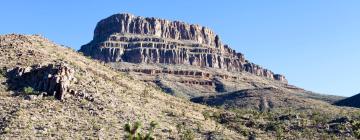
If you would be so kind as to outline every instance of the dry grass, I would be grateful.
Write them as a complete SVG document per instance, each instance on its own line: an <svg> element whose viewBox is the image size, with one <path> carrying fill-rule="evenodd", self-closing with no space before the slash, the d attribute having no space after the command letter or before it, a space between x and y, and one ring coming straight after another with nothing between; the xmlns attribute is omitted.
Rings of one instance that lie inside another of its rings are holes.
<svg viewBox="0 0 360 140"><path fill-rule="evenodd" d="M153 121L158 122L159 126L155 129L154 136L158 139L179 139L182 137L194 135L195 139L206 139L209 135L220 138L229 139L247 139L241 132L252 132L257 134L255 137L265 139L274 139L276 135L257 128L247 127L242 127L240 131L229 125L221 123L217 120L211 119L205 119L204 112L211 112L216 114L223 113L231 113L233 112L192 103L190 101L172 96L165 93L153 85L142 82L131 77L124 73L120 73L114 70L109 66L81 55L73 50L55 44L50 41L39 36L8 35L6 36L0 36L0 67L12 68L18 66L30 66L36 64L40 64L44 65L57 62L64 62L70 65L76 71L75 76L78 80L70 87L73 89L82 90L94 97L94 101L90 101L78 97L72 96L62 101L55 100L49 97L35 100L25 100L22 97L10 95L12 91L8 91L6 84L0 84L0 139L121 139L125 136L123 128L126 123L140 121L144 126L148 126ZM270 81L245 75L243 81L258 81L258 85L267 85ZM331 105L322 103L318 108L340 113L344 108L327 107ZM0 83L6 82L6 77L0 75ZM242 87L253 86L251 83L245 83ZM149 128L145 127L145 132ZM275 83L274 86L280 85Z"/></svg>
<svg viewBox="0 0 360 140"><path fill-rule="evenodd" d="M2 41L0 55L0 62L8 62L6 63L0 63L0 67L12 68L16 66L30 66L36 64L47 64L61 61L66 63L75 69L77 82L70 86L77 90L82 90L96 98L93 102L75 97L71 97L61 101L51 99L25 100L21 97L5 96L0 96L0 120L6 118L5 121L1 121L0 139L7 139L11 138L22 139L48 138L61 139L123 139L123 127L126 123L131 122L140 121L147 127L151 121L159 122L159 127L155 130L155 134L158 139L178 138L182 134L178 134L176 126L179 124L186 124L187 129L195 131L195 138L204 138L206 134L215 130L217 122L213 121L205 120L202 115L202 111L209 108L205 106L194 104L186 100L180 99L166 94L148 84L132 79L121 73L114 71L109 67L99 62L87 58L70 49L59 46L39 36L0 36L0 39L9 38L13 38L10 42ZM224 130L224 135L230 139L240 139L240 135L221 126ZM10 95L5 86L0 86L1 95ZM202 129L198 131L195 124L201 124ZM177 115L169 115L163 112L172 112ZM15 45L10 43L19 40ZM1 76L0 80L5 80Z"/></svg>

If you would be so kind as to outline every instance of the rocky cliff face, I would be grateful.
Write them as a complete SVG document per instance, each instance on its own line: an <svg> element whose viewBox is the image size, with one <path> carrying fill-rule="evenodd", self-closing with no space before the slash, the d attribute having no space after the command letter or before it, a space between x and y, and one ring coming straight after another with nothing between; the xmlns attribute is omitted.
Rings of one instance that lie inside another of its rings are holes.
<svg viewBox="0 0 360 140"><path fill-rule="evenodd" d="M163 20L164 19L138 17L130 14L116 14L102 20L98 23L94 32L94 37L91 42L81 47L80 52L97 59L107 62L119 62L142 63L182 64L200 67L205 67L221 69L229 71L240 72L245 71L260 76L286 83L287 82L284 76L272 72L246 60L243 54L237 52L221 42L220 37L211 30L205 27L199 25L187 24L183 22Z"/></svg>

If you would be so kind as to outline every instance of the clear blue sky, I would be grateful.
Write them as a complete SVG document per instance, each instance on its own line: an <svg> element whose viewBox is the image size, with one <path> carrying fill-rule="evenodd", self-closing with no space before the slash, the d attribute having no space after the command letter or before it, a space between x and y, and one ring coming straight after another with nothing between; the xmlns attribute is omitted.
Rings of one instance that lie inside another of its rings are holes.
<svg viewBox="0 0 360 140"><path fill-rule="evenodd" d="M225 0L221 1L201 0L105 0L100 1L90 0L63 0L59 1L41 0L9 0L1 2L0 11L1 15L0 28L0 34L14 33L41 34L54 41L77 49L83 44L89 42L92 38L94 27L99 20L116 13L128 12L136 15L157 17L200 24L211 28L220 35L222 40L238 51L244 53L249 60L261 65L274 71L286 75L289 83L315 92L345 96L350 96L360 92L360 0L354 0Z"/></svg>

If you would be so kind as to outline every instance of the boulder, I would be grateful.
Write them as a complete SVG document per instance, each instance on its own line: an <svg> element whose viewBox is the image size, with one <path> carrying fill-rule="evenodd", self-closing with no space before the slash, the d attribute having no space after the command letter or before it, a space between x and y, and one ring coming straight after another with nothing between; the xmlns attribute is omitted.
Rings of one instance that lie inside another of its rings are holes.
<svg viewBox="0 0 360 140"><path fill-rule="evenodd" d="M69 87L71 83L75 81L74 75L75 71L67 65L63 63L58 64L51 64L44 66L38 65L34 65L30 67L16 67L8 71L8 75L9 79L8 82L11 88L21 90L26 87L31 87L35 90L41 92L46 92L46 95L51 96L55 96L56 99L62 100L67 92L70 91ZM35 97L29 97L29 99L35 99Z"/></svg>

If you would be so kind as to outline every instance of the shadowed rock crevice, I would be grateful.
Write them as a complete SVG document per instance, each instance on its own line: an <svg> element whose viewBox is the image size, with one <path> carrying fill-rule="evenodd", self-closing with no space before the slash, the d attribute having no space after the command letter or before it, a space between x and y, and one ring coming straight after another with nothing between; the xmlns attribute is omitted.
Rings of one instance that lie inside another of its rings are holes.
<svg viewBox="0 0 360 140"><path fill-rule="evenodd" d="M215 89L217 92L226 92L225 86L221 81L216 78L214 78L213 81L214 81Z"/></svg>
<svg viewBox="0 0 360 140"><path fill-rule="evenodd" d="M162 89L162 91L171 95L175 94L173 90L165 85L165 84L162 83L161 80L155 80L154 82L158 87Z"/></svg>

